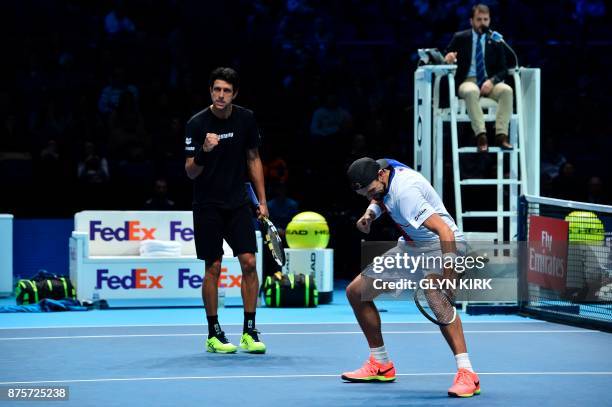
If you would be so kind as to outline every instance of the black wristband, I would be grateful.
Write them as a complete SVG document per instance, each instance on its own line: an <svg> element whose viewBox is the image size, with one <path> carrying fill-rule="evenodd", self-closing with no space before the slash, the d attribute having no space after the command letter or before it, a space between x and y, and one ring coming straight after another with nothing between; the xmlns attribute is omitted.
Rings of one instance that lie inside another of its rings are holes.
<svg viewBox="0 0 612 407"><path fill-rule="evenodd" d="M205 155L204 157L205 152L204 152L203 148L199 148L194 157L194 161L197 165L202 166L204 165Z"/></svg>

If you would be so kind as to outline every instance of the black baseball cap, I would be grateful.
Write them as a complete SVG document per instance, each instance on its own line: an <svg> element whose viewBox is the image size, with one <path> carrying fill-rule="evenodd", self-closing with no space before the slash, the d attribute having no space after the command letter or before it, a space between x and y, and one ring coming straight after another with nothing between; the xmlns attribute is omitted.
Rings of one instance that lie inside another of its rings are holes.
<svg viewBox="0 0 612 407"><path fill-rule="evenodd" d="M388 167L388 163L385 159L375 160L369 157L362 157L362 158L355 160L349 167L347 171L347 175L351 184L351 188L356 191L367 186L378 177L378 171Z"/></svg>

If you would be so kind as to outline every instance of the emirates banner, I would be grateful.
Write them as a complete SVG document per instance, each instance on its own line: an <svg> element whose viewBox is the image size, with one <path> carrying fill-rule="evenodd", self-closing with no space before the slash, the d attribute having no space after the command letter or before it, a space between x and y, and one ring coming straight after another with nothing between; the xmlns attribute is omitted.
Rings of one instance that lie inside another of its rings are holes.
<svg viewBox="0 0 612 407"><path fill-rule="evenodd" d="M563 220L539 216L529 216L529 227L527 264L528 270L527 278L529 283L537 284L541 287L561 292L565 290L567 277L568 237L569 223Z"/></svg>

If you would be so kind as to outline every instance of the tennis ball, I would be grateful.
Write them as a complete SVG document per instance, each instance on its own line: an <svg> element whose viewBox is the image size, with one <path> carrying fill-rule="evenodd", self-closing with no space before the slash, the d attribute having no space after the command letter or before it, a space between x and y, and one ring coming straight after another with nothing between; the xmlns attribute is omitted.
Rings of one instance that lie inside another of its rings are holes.
<svg viewBox="0 0 612 407"><path fill-rule="evenodd" d="M586 211L573 211L564 218L569 224L569 242L599 242L603 241L605 236L603 223L600 220L595 213Z"/></svg>
<svg viewBox="0 0 612 407"><path fill-rule="evenodd" d="M302 212L293 217L286 229L286 237L287 243L290 248L324 248L328 245L330 236L328 224L323 216L314 212Z"/></svg>

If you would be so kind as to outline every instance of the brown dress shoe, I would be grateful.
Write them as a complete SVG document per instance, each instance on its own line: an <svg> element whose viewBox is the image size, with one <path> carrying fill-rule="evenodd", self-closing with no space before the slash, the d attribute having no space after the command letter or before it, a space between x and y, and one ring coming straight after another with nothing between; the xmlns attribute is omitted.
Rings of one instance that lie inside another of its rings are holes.
<svg viewBox="0 0 612 407"><path fill-rule="evenodd" d="M496 136L496 145L499 147L504 150L509 150L513 149L513 147L508 141L508 136L504 134L499 134L497 135Z"/></svg>
<svg viewBox="0 0 612 407"><path fill-rule="evenodd" d="M476 136L476 141L477 151L480 153L487 153L488 151L488 140L485 132L480 134Z"/></svg>

